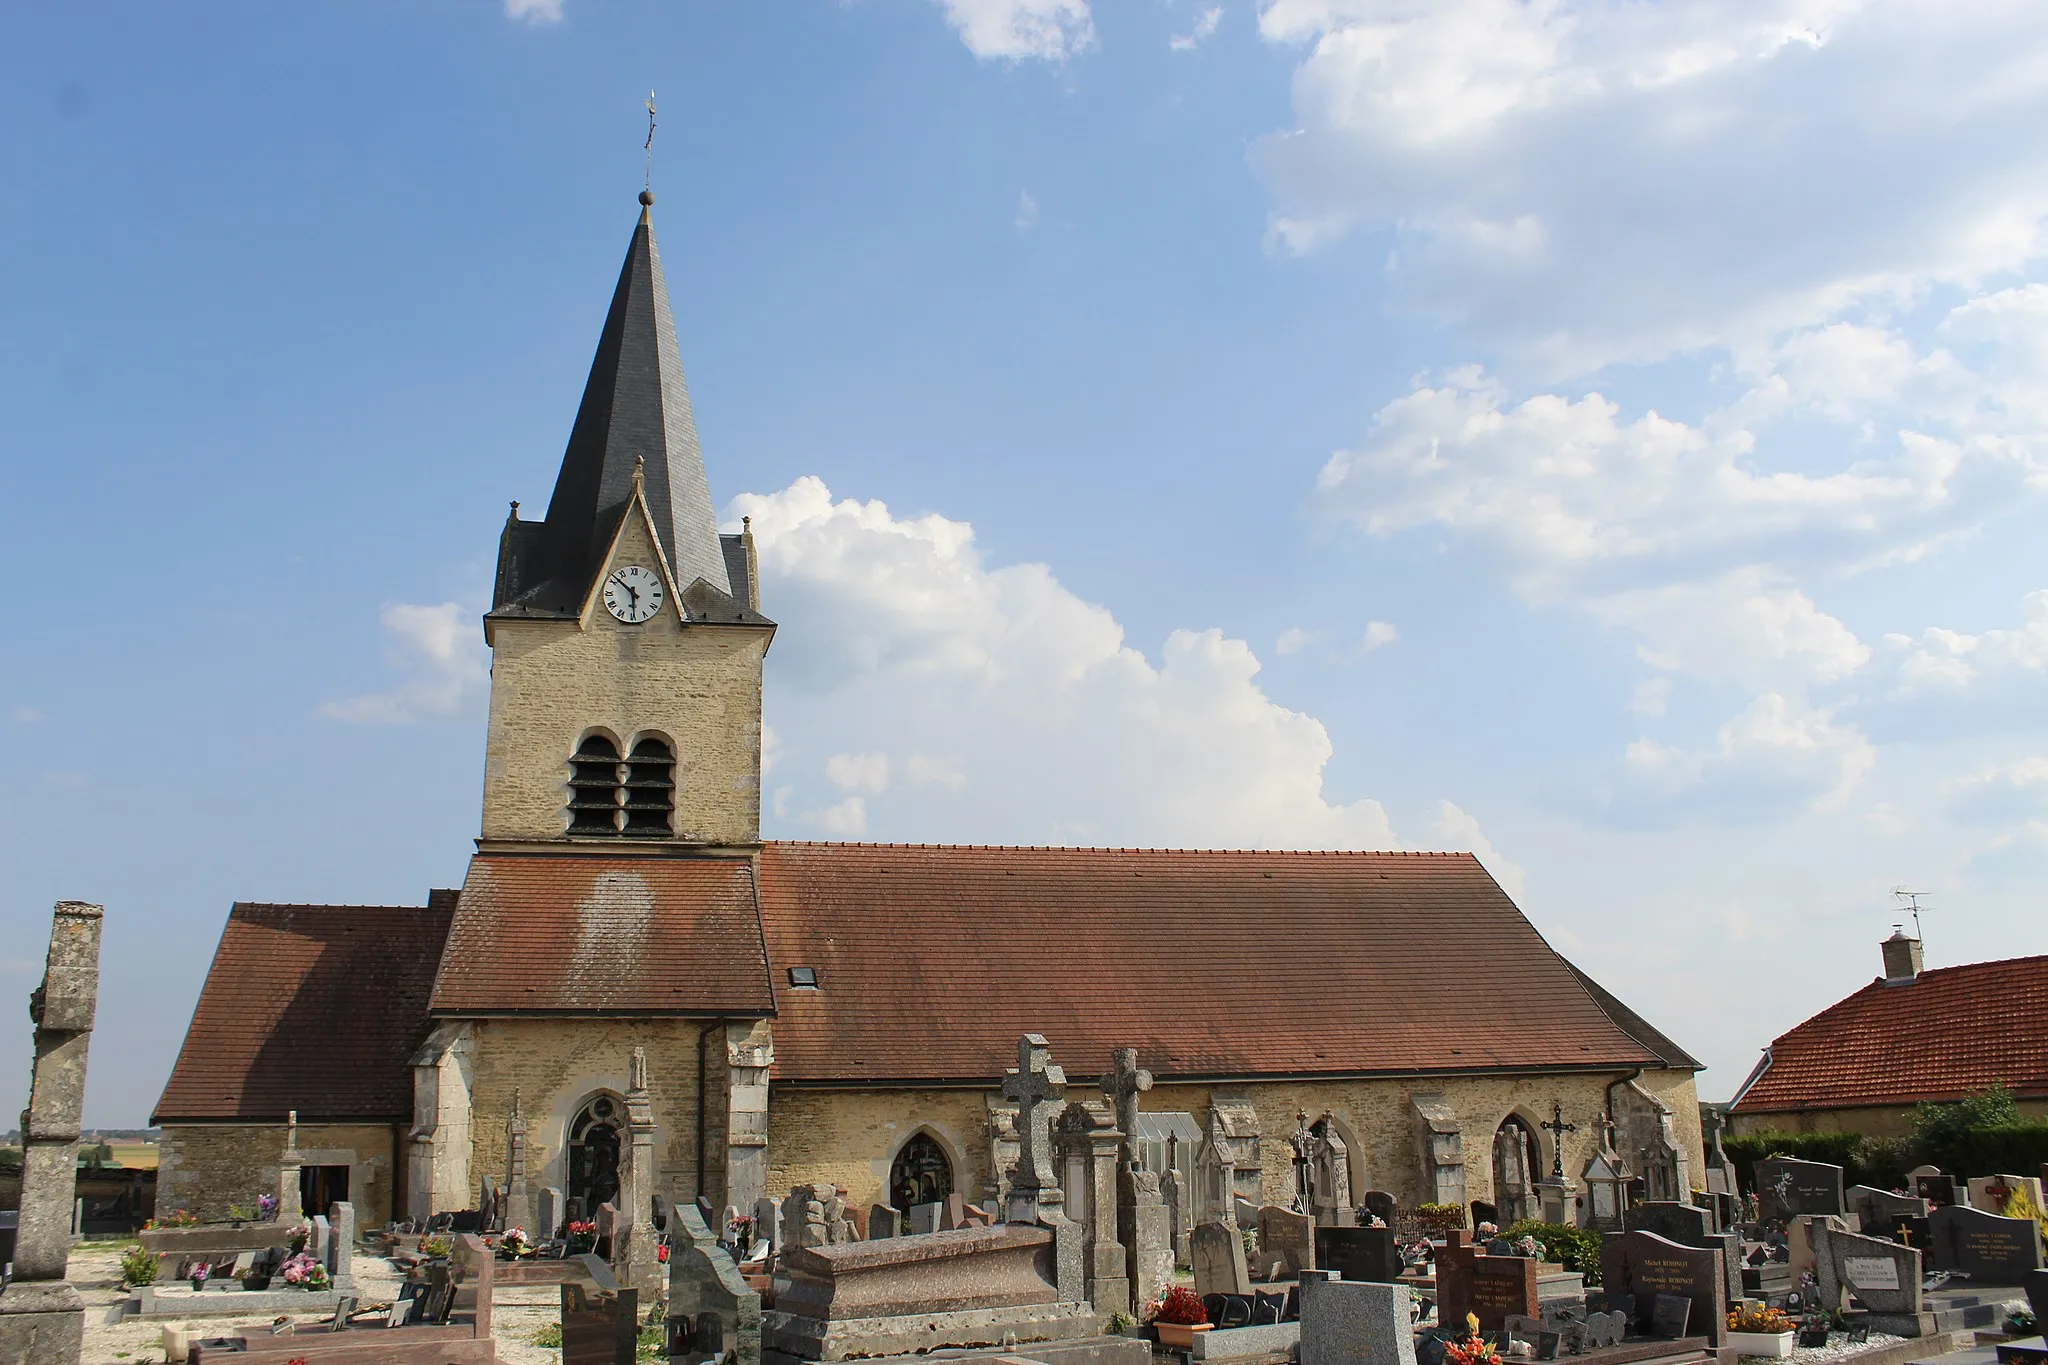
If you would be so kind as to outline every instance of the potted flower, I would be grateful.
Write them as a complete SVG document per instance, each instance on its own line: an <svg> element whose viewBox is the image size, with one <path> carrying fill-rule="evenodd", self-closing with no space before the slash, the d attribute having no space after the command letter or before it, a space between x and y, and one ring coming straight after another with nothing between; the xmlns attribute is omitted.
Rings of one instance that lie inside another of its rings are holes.
<svg viewBox="0 0 2048 1365"><path fill-rule="evenodd" d="M325 1290L331 1285L327 1268L309 1253L299 1252L285 1261L282 1268L282 1273L287 1285L311 1291Z"/></svg>
<svg viewBox="0 0 2048 1365"><path fill-rule="evenodd" d="M211 1272L210 1264L202 1261L194 1264L188 1268L188 1275L191 1288L195 1293L202 1292Z"/></svg>
<svg viewBox="0 0 2048 1365"><path fill-rule="evenodd" d="M579 1255L593 1252L596 1244L596 1227L594 1221L570 1221L565 1229L569 1255Z"/></svg>
<svg viewBox="0 0 2048 1365"><path fill-rule="evenodd" d="M1150 1318L1161 1345L1184 1348L1192 1347L1195 1335L1212 1330L1202 1300L1186 1285L1173 1285L1168 1287L1151 1307Z"/></svg>
<svg viewBox="0 0 2048 1365"><path fill-rule="evenodd" d="M1752 1300L1727 1314L1728 1333L1722 1344L1743 1357L1783 1358L1792 1354L1795 1323L1784 1311Z"/></svg>
<svg viewBox="0 0 2048 1365"><path fill-rule="evenodd" d="M270 1194L263 1194L258 1197L257 1210L260 1220L267 1223L276 1221L280 1206L278 1197Z"/></svg>
<svg viewBox="0 0 2048 1365"><path fill-rule="evenodd" d="M501 1259L514 1259L533 1254L534 1249L523 1229L515 1226L507 1229L498 1240L498 1250Z"/></svg>
<svg viewBox="0 0 2048 1365"><path fill-rule="evenodd" d="M420 1245L421 1255L428 1260L446 1259L453 1253L453 1240L450 1236L437 1234L424 1238Z"/></svg>

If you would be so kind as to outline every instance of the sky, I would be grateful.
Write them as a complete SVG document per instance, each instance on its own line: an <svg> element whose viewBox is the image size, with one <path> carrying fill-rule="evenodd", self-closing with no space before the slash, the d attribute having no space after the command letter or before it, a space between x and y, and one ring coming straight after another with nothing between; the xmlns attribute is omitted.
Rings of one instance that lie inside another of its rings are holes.
<svg viewBox="0 0 2048 1365"><path fill-rule="evenodd" d="M652 89L654 211L715 499L726 522L753 517L770 617L764 828L769 837L1166 846L1463 849L1475 852L1551 943L1703 1059L1702 1097L1727 1098L1772 1037L1873 978L1904 887L1921 893L1930 966L2048 951L2048 538L2048 12L2029 3L1818 0L1669 4L1532 0L787 0L771 5L504 0L294 4L16 6L0 24L0 574L15 596L0 655L0 994L35 986L54 900L108 906L87 1123L140 1125L157 1099L232 901L410 904L460 881L478 824L487 658L479 625L508 501L544 508L637 207ZM27 1072L28 1028L0 1033L0 1075Z"/></svg>

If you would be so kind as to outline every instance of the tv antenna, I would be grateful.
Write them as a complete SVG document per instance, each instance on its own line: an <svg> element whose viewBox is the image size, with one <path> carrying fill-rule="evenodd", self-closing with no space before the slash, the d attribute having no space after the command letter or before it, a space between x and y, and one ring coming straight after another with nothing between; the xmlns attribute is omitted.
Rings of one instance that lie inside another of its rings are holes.
<svg viewBox="0 0 2048 1365"><path fill-rule="evenodd" d="M1914 938L1924 940L1921 930L1920 917L1922 909L1919 899L1931 893L1909 890L1903 886L1893 887L1891 894L1894 898L1905 903L1908 908L1914 923Z"/></svg>

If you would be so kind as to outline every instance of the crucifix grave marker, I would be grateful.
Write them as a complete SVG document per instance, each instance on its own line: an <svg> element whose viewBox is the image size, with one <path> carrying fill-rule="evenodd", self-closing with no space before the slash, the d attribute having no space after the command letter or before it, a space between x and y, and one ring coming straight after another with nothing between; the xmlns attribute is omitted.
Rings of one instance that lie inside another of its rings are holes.
<svg viewBox="0 0 2048 1365"><path fill-rule="evenodd" d="M1117 1126L1123 1137L1124 1160L1129 1164L1138 1164L1137 1116L1139 1111L1139 1095L1152 1088L1154 1081L1152 1073L1137 1066L1137 1048L1119 1048L1112 1053L1113 1070L1102 1075L1099 1082L1101 1090L1114 1108L1117 1118Z"/></svg>
<svg viewBox="0 0 2048 1365"><path fill-rule="evenodd" d="M1562 1146L1564 1135L1578 1131L1578 1125L1565 1122L1562 1114L1561 1101L1553 1101L1553 1120L1537 1125L1542 1129L1551 1133L1553 1142L1553 1167L1551 1175L1554 1180L1562 1180L1564 1173L1562 1158Z"/></svg>
<svg viewBox="0 0 2048 1365"><path fill-rule="evenodd" d="M1063 1069L1050 1061L1049 1045L1043 1035L1025 1034L1019 1038L1017 1067L1008 1071L1003 1087L1004 1097L1018 1106L1019 1159L1013 1173L1007 1217L1010 1222L1032 1222L1038 1220L1042 1208L1057 1208L1065 1201L1053 1173L1049 1139L1049 1111L1041 1112L1049 1102L1062 1099L1067 1085Z"/></svg>

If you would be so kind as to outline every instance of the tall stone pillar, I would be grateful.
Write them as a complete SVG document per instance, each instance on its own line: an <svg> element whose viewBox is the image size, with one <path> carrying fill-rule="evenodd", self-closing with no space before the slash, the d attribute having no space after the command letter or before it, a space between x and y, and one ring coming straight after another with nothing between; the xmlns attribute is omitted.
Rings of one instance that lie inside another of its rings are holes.
<svg viewBox="0 0 2048 1365"><path fill-rule="evenodd" d="M769 1077L774 1058L771 1025L764 1020L727 1024L725 1030L727 1073L727 1148L724 1203L745 1213L767 1195Z"/></svg>
<svg viewBox="0 0 2048 1365"><path fill-rule="evenodd" d="M504 1221L507 1228L517 1227L527 1232L529 1238L533 1238L531 1203L528 1191L526 1167L526 1140L528 1128L520 1108L520 1091L515 1087L507 1123L507 1164L506 1197Z"/></svg>
<svg viewBox="0 0 2048 1365"><path fill-rule="evenodd" d="M1060 1168L1066 1172L1066 1215L1081 1224L1086 1297L1099 1315L1133 1312L1125 1250L1118 1238L1117 1165L1124 1138L1106 1108L1080 1101L1068 1102L1055 1121L1053 1138Z"/></svg>
<svg viewBox="0 0 2048 1365"><path fill-rule="evenodd" d="M291 1109L288 1113L285 1146L280 1158L279 1175L279 1222L288 1225L295 1224L307 1215L303 1207L301 1175L304 1164L297 1145L297 1111ZM314 1210L321 1214L325 1210Z"/></svg>
<svg viewBox="0 0 2048 1365"><path fill-rule="evenodd" d="M29 1103L21 1118L24 1158L13 1279L0 1294L0 1365L77 1365L82 1347L83 1302L66 1281L75 1193L75 1172L90 1035L95 1019L103 909L98 905L67 901L56 904L43 982L30 996L35 1055Z"/></svg>
<svg viewBox="0 0 2048 1365"><path fill-rule="evenodd" d="M652 1202L655 1191L653 1147L654 1120L648 1078L646 1048L637 1046L632 1049L626 1105L631 1152L622 1174L620 1235L615 1238L614 1259L620 1281L639 1290L650 1302L662 1294L664 1287L652 1217Z"/></svg>

